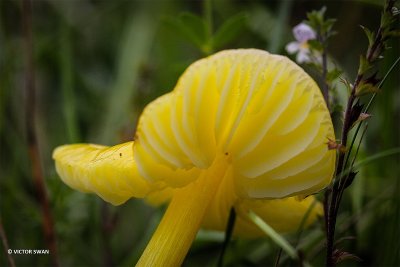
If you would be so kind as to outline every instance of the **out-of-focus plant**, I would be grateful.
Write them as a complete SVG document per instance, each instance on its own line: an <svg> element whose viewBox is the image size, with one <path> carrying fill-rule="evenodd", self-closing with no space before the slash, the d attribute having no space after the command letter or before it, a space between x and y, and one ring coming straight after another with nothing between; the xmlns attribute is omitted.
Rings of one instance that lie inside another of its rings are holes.
<svg viewBox="0 0 400 267"><path fill-rule="evenodd" d="M388 47L387 42L392 37L399 36L400 30L396 27L399 13L398 9L394 6L396 0L387 0L382 13L379 28L374 32L365 27L361 26L368 39L368 48L365 54L360 56L359 68L354 83L345 78L340 77L348 90L349 95L343 117L343 125L336 125L341 131L340 141L331 140L327 143L331 149L337 150L338 156L335 178L330 187L326 189L324 202L325 210L326 245L327 252L326 259L326 266L333 266L342 260L350 258L357 259L357 256L334 247L336 222L341 201L344 191L353 183L358 171L355 164L360 145L367 129L367 123L364 127L358 145L355 144L356 139L365 120L369 118L368 110L379 90L387 77L399 60L398 58L384 76L379 76L378 62L383 56ZM331 101L329 93L335 91L332 82L340 76L342 72L339 68L335 67L328 69L328 54L327 49L328 41L336 33L332 30L335 19L325 19L324 14L327 9L323 8L319 11L313 11L307 14L308 19L305 25L310 25L310 29L317 33L315 37L307 39L307 52L308 58L302 62L311 63L320 73L322 84L321 89L329 107ZM311 55L322 55L322 60L311 60ZM399 153L398 148L383 154ZM369 97L369 101L365 103L364 96ZM287 48L288 52L292 51L290 44ZM300 26L296 26L294 32L296 37L296 29ZM351 129L354 130L351 136Z"/></svg>
<svg viewBox="0 0 400 267"><path fill-rule="evenodd" d="M245 13L239 13L229 18L218 28L214 30L212 15L211 1L207 0L204 3L204 16L202 17L195 14L186 12L175 18L167 18L166 22L170 24L173 28L179 32L181 36L185 38L198 48L205 56L221 49L230 42L237 38L241 32L246 28L247 16Z"/></svg>
<svg viewBox="0 0 400 267"><path fill-rule="evenodd" d="M334 82L340 75L342 72L333 62L329 62L328 53L327 51L329 39L337 33L332 29L336 21L335 19L325 19L326 8L324 6L321 10L309 12L307 15L307 20L299 24L293 28L293 34L298 42L294 42L290 43L286 46L286 50L290 53L297 53L296 61L299 63L306 63L315 69L319 73L321 89L328 107L331 107L331 103L335 100L330 97L330 93L335 93Z"/></svg>

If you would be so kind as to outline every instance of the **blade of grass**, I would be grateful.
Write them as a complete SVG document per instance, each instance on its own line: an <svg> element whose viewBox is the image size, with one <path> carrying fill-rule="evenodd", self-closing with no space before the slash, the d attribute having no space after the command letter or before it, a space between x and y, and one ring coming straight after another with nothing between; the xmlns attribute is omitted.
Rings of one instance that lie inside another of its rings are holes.
<svg viewBox="0 0 400 267"><path fill-rule="evenodd" d="M73 65L72 61L73 57L71 40L70 27L67 23L63 21L62 24L61 29L60 48L59 52L61 75L61 84L63 96L63 111L66 123L66 127L68 139L68 142L73 143L78 142L79 138L76 115L76 109L74 91L74 80Z"/></svg>
<svg viewBox="0 0 400 267"><path fill-rule="evenodd" d="M354 164L353 168L358 168L363 166L369 163L379 159L397 154L400 154L400 147L396 147L381 152L366 158ZM338 178L341 179L347 175L351 172L352 168L348 168L344 170Z"/></svg>
<svg viewBox="0 0 400 267"><path fill-rule="evenodd" d="M294 1L280 1L277 19L275 25L272 30L271 35L272 37L268 45L267 50L268 51L272 53L276 53L279 52L279 49L282 43L282 39L285 33L285 29L290 13L291 8Z"/></svg>
<svg viewBox="0 0 400 267"><path fill-rule="evenodd" d="M366 123L361 135L358 145L356 148L355 154L352 161L350 165L350 168L354 168L353 167L355 163L355 161L358 155L359 151L360 148L363 140L365 136L366 132L368 128L368 123Z"/></svg>
<svg viewBox="0 0 400 267"><path fill-rule="evenodd" d="M301 221L296 234L296 243L295 241L296 247L297 247L300 241L301 235L304 229L305 224L313 209L318 202L317 198L316 200L315 198L314 200L310 206L308 208Z"/></svg>
<svg viewBox="0 0 400 267"><path fill-rule="evenodd" d="M391 189L393 188L388 188L378 195L373 198L357 213L356 213L351 216L342 216L346 218L338 225L337 233L338 235L343 234L348 230L351 226L359 221L368 221L364 218L368 216L368 211L375 210L381 202L386 199L388 194L396 191ZM322 233L306 240L306 242L299 247L303 248L305 251L309 251L308 256L309 260L315 258L319 253L323 251L323 250L326 245L326 240L324 239ZM320 240L319 243L312 247L311 246L316 240Z"/></svg>
<svg viewBox="0 0 400 267"><path fill-rule="evenodd" d="M360 122L357 126L357 127L352 138L348 151L349 151L346 156L345 162L343 166L343 170L347 165L348 161L357 136L362 124L362 122ZM390 74L394 69L400 61L400 57L399 56L389 69L384 76L378 86L379 90L383 85ZM363 112L363 113L367 113L375 98L377 94L378 93L374 93L366 106Z"/></svg>
<svg viewBox="0 0 400 267"><path fill-rule="evenodd" d="M362 205L363 191L362 189L363 185L363 179L355 179L355 180L352 184L352 189L351 187L352 192L351 197L353 212L357 212L357 211L361 210ZM361 144L364 138L366 132L368 128L368 124L366 124L360 138L360 140L355 153L350 168L354 168L355 161L358 155Z"/></svg>
<svg viewBox="0 0 400 267"><path fill-rule="evenodd" d="M348 168L349 170L347 174L341 179L339 181L339 189L337 201L336 204L340 203L344 193L345 189L349 186L348 181L350 178L351 173L354 172L355 168L354 167L355 161L357 157L361 144L367 130L368 126L368 124L365 125L367 126L365 126L361 136L357 147L352 162ZM354 175L352 179L354 179L356 173L352 174Z"/></svg>
<svg viewBox="0 0 400 267"><path fill-rule="evenodd" d="M270 237L272 241L281 247L292 259L297 260L299 259L296 249L282 236L278 233L269 225L252 211L250 211L248 215L249 219L263 231L266 235Z"/></svg>
<svg viewBox="0 0 400 267"><path fill-rule="evenodd" d="M400 57L399 56L389 69L382 79L378 86L379 89L382 88L383 85L390 74L394 69L400 61ZM367 105L364 111L364 113L367 113L373 101L377 94L378 93L374 93Z"/></svg>
<svg viewBox="0 0 400 267"><path fill-rule="evenodd" d="M311 264L303 259L304 258L300 257L296 250L283 236L278 233L269 225L252 211L250 211L248 215L249 219L261 229L266 235L270 237L272 241L285 251L289 257L300 262L300 266L308 267L311 267Z"/></svg>
<svg viewBox="0 0 400 267"><path fill-rule="evenodd" d="M125 121L131 108L131 102L137 90L137 81L141 78L139 77L141 65L145 62L149 60L151 45L155 36L156 26L156 21L153 17L157 15L157 10L151 9L152 15L148 15L149 10L144 6L135 13L130 21L127 25L125 35L122 39L120 52L118 60L117 75L115 83L110 92L109 99L105 114L104 119L101 123L99 142L104 143L114 142L115 134Z"/></svg>

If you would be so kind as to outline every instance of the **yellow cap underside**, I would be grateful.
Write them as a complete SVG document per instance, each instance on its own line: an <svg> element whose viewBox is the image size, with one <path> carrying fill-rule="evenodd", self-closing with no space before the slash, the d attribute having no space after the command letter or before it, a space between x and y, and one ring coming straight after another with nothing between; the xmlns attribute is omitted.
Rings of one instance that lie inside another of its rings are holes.
<svg viewBox="0 0 400 267"><path fill-rule="evenodd" d="M285 57L268 54L263 51L250 49L225 51L198 61L190 66L179 80L174 90L149 104L144 111L139 122L137 134L138 138L134 147L134 156L141 174L151 182L162 182L172 187L183 187L198 177L196 170L207 169L217 154L227 154L231 157L236 194L248 198L280 198L300 194L311 194L321 189L330 182L334 169L335 151L330 151L326 144L329 139L335 139L330 116L318 87L312 79L300 68ZM322 161L327 163L320 167Z"/></svg>
<svg viewBox="0 0 400 267"><path fill-rule="evenodd" d="M154 204L167 200L175 189L188 186L197 179L203 170L207 170L217 155L226 154L229 158L229 168L230 182L212 203L205 218L214 218L212 212L224 219L233 202L239 211L244 207L250 207L255 203L265 203L265 207L277 208L271 202L256 199L282 198L293 195L315 193L331 181L335 163L335 152L327 148L326 142L334 137L330 116L320 92L314 81L302 70L287 58L269 54L263 51L249 49L224 51L194 63L185 72L172 92L157 99L147 106L140 118L135 143L131 142L112 147L80 144L59 147L54 152L57 171L65 183L80 191L96 193L104 199L116 205L124 202L131 197L148 197ZM310 204L306 202L289 201L275 202L284 210L293 208L300 211ZM287 225L297 225L299 215L284 218L288 220Z"/></svg>

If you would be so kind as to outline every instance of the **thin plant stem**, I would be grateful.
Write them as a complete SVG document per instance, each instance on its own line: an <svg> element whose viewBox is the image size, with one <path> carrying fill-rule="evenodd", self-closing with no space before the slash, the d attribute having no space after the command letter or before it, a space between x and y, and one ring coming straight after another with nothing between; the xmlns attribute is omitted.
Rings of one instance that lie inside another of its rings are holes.
<svg viewBox="0 0 400 267"><path fill-rule="evenodd" d="M337 203L340 203L341 200L345 189L354 166L355 161L359 151L359 149L368 127L368 125L367 123L363 131L358 145L352 162L350 165L348 174L342 179L340 179L339 188L339 193L337 201Z"/></svg>
<svg viewBox="0 0 400 267"><path fill-rule="evenodd" d="M294 3L293 1L281 1L279 4L277 18L276 22L276 26L273 27L272 30L270 34L271 38L271 40L266 48L270 53L278 53L285 33L285 28L288 23L288 19L290 16L291 11Z"/></svg>
<svg viewBox="0 0 400 267"><path fill-rule="evenodd" d="M380 82L378 86L379 89L381 89L387 78L397 65L400 61L400 57L397 58L397 59L392 65L386 73ZM357 126L357 127L353 136L351 143L349 147L349 151L352 151L353 146L359 131L362 125L362 122L360 122ZM370 99L368 103L363 111L363 113L367 113L377 94L378 93L374 93ZM348 166L347 165L350 155L350 153L347 153L347 156L345 161L344 166Z"/></svg>
<svg viewBox="0 0 400 267"><path fill-rule="evenodd" d="M323 80L322 83L323 90L322 90L324 98L328 108L328 110L330 110L329 95L329 87L326 81L327 75L327 60L326 49L324 48L322 55L323 72L322 75Z"/></svg>
<svg viewBox="0 0 400 267"><path fill-rule="evenodd" d="M115 266L112 253L111 243L111 240L117 217L111 213L109 206L105 202L101 202L101 224L102 234L103 252L103 256L104 266Z"/></svg>
<svg viewBox="0 0 400 267"><path fill-rule="evenodd" d="M322 75L322 91L324 99L328 108L328 110L330 110L329 93L329 86L327 82L328 66L327 67L328 62L327 57L327 51L326 36L321 34L317 34L319 35L318 38L320 41L322 45Z"/></svg>
<svg viewBox="0 0 400 267"><path fill-rule="evenodd" d="M2 242L5 255L7 255L7 257L8 263L10 267L14 267L16 266L13 258L9 252L10 250L8 243L7 237L4 229L3 226L1 218L0 219L0 237Z"/></svg>
<svg viewBox="0 0 400 267"><path fill-rule="evenodd" d="M207 43L205 49L204 47L204 52L208 55L212 53L214 49L213 38L213 25L212 6L212 0L204 0L204 7L203 5L204 11L204 18L206 25L206 29Z"/></svg>
<svg viewBox="0 0 400 267"><path fill-rule="evenodd" d="M223 243L222 248L218 261L217 265L218 267L222 267L225 253L231 239L233 232L236 219L236 213L234 208L232 207L229 214L227 225L225 233L225 237Z"/></svg>
<svg viewBox="0 0 400 267"><path fill-rule="evenodd" d="M381 88L389 75L397 65L400 61L400 57L398 57L394 63L392 65L385 75L381 81L378 86L378 88ZM374 93L370 100L365 108L364 113L368 112L369 109L371 105L377 94L378 93Z"/></svg>
<svg viewBox="0 0 400 267"><path fill-rule="evenodd" d="M278 267L280 262L281 257L283 249L281 248L280 248L277 255L274 265L274 267Z"/></svg>
<svg viewBox="0 0 400 267"><path fill-rule="evenodd" d="M376 196L369 202L358 212L346 218L344 222L340 224L340 226L337 231L341 234L345 232L354 224L359 221L362 221L362 217L365 211L373 209L375 209L378 204L381 203L382 199L386 197L391 191L393 189L389 188L387 189ZM310 259L314 259L324 248L325 244L325 240L321 240L321 242L320 242L313 247L308 254L308 258Z"/></svg>
<svg viewBox="0 0 400 267"><path fill-rule="evenodd" d="M307 221L311 213L311 212L315 207L315 206L318 202L317 198L316 200L315 198L314 200L310 206L308 208L301 221L297 231L296 236L295 246L297 247L300 242L301 236Z"/></svg>
<svg viewBox="0 0 400 267"><path fill-rule="evenodd" d="M327 245L326 252L326 266L331 267L335 265L334 258L334 239L337 215L342 194L344 189L341 185L340 180L342 179L336 179L333 185L331 195L329 192L329 206L327 207L328 213L326 216L327 221L326 224ZM341 136L341 146L346 147L349 133L352 127L352 114L355 102L358 98L356 94L357 90L361 83L365 78L364 72L359 71L357 75L353 86L352 87L345 111L344 119ZM380 47L383 43L383 29L381 24L378 30L374 40L372 44L369 48L366 55L366 59L368 63L372 63L378 54L380 54ZM343 152L339 152L338 162L336 170L336 177L341 177L344 170L345 170L347 162L346 157L347 154ZM385 12L389 11L395 2L392 0L388 0L385 6ZM351 151L346 152L351 154Z"/></svg>
<svg viewBox="0 0 400 267"><path fill-rule="evenodd" d="M74 76L73 69L74 71L73 62L73 55L70 29L66 22L63 21L61 26L60 51L59 58L60 56L61 81L61 85L63 96L63 111L65 119L68 139L70 143L78 142L80 140L79 135L79 131L77 126L76 109L75 99L74 92Z"/></svg>
<svg viewBox="0 0 400 267"><path fill-rule="evenodd" d="M41 167L39 147L38 141L35 128L36 116L35 95L36 97L35 84L35 76L33 56L32 5L31 0L22 0L22 21L24 37L23 42L25 53L25 89L26 97L25 108L26 129L29 154L31 165L32 175L41 207L42 211L43 229L45 238L47 245L51 252L53 266L59 266L59 262L57 254L56 238L54 228L54 224L43 176L43 171Z"/></svg>
<svg viewBox="0 0 400 267"><path fill-rule="evenodd" d="M329 85L327 81L328 68L327 49L326 35L321 34L321 30L319 30L317 34L317 38L322 45L322 62L321 85L321 90L326 104L329 111L331 112L330 108L329 93ZM324 196L323 206L324 212L324 222L326 234L328 238L329 232L331 219L330 218L329 208L332 198L332 188L328 187L325 191Z"/></svg>

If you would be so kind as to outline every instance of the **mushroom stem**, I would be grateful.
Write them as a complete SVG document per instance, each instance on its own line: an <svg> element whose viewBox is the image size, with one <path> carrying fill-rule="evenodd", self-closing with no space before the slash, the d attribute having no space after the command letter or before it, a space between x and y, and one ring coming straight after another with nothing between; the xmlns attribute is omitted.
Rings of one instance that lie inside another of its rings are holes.
<svg viewBox="0 0 400 267"><path fill-rule="evenodd" d="M201 176L195 181L180 190L175 194L170 203L166 212L136 266L180 266L184 259L201 225L205 212L217 190L221 182L228 167L228 162L226 156L221 155L216 157L214 161L210 167L202 172Z"/></svg>

